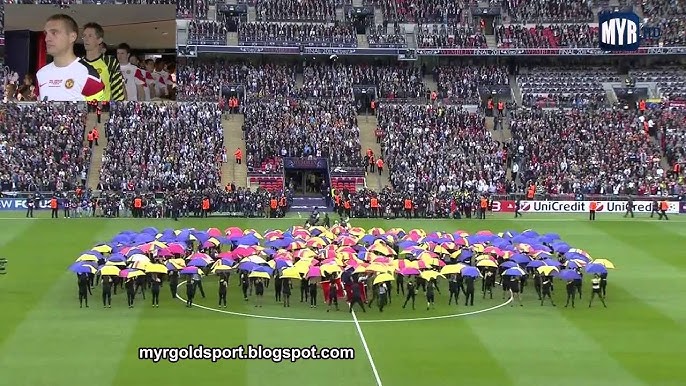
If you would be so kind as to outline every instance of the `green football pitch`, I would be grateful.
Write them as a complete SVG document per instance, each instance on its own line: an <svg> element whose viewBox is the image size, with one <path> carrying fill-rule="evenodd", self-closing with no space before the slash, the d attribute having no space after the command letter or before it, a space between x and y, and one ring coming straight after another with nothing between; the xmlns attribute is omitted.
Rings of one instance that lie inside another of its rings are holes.
<svg viewBox="0 0 686 386"><path fill-rule="evenodd" d="M474 306L447 306L447 283L440 281L436 309L428 311L421 291L416 310L403 309L394 289L391 305L381 313L376 308L364 313L326 312L326 307L311 308L300 301L299 289L295 287L290 309L275 302L272 288L268 288L261 309L240 298L239 288L232 277L227 308L217 309L216 277L210 276L203 281L208 298L196 297L198 307L186 308L182 301L172 299L166 286L162 288L160 308L151 308L150 298L137 297L134 309L127 308L123 291L114 297L112 308L102 309L99 286L94 288L89 308L79 308L75 275L66 270L82 252L122 231L154 228L253 228L260 232L304 223L298 218L272 220L219 218L170 220L102 219L49 219L43 211L37 219L23 219L23 213L5 213L0 220L0 256L9 259L6 275L0 275L0 385L26 386L193 385L422 385L551 385L686 386L683 363L686 346L686 218L675 215L667 222L641 216L631 220L607 214L590 223L583 215L529 215L520 219L495 215L483 220L351 220L352 226L453 231L461 229L471 232L487 229L497 233L508 229L558 233L570 245L588 251L592 257L610 259L617 267L609 273L607 309L598 302L588 309L589 281L584 282L584 296L575 309L564 307L564 284L556 280L554 297L557 307L539 305L531 286L525 288L523 307L510 307L497 291L492 299L482 299L478 289ZM201 344L207 347L231 347L251 344L272 347L349 347L355 350L354 360L304 360L276 363L270 360L190 360L154 362L138 358L138 347L184 347Z"/></svg>

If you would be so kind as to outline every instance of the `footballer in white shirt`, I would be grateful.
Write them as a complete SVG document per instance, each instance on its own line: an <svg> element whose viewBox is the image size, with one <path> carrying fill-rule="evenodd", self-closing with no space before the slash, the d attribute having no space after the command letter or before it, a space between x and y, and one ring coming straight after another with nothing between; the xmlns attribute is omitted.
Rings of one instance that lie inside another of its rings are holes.
<svg viewBox="0 0 686 386"><path fill-rule="evenodd" d="M74 19L67 15L61 14L56 14L47 19L44 29L47 53L53 57L53 62L41 68L36 75L38 84L37 95L42 101L82 101L101 100L104 96L105 86L98 73L94 68L74 54L73 47L78 37L78 25Z"/></svg>
<svg viewBox="0 0 686 386"><path fill-rule="evenodd" d="M144 90L147 86L143 72L136 66L130 63L131 53L131 49L129 45L125 43L121 43L117 49L117 59L120 64L120 69L123 76L127 95L129 101L142 101L146 100Z"/></svg>

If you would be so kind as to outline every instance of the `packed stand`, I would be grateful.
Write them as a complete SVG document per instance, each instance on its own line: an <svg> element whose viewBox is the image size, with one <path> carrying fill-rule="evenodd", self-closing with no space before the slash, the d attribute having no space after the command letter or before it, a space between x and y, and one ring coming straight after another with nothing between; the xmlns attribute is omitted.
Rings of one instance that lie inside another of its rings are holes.
<svg viewBox="0 0 686 386"><path fill-rule="evenodd" d="M580 70L573 70L562 68L558 69L552 68L534 68L527 74L518 76L517 81L522 93L522 104L528 107L537 106L542 108L547 107L580 107L585 106L598 107L606 104L606 92L603 87L602 82L619 82L620 78L613 70L604 68L587 68Z"/></svg>
<svg viewBox="0 0 686 386"><path fill-rule="evenodd" d="M657 83L661 96L670 100L686 101L686 72L682 69L678 67L667 67L653 70L634 70L629 73L632 78L638 82L653 82Z"/></svg>
<svg viewBox="0 0 686 386"><path fill-rule="evenodd" d="M38 103L36 104L7 104L0 113L0 191L57 191L72 190L84 184L87 178L87 170L90 163L91 150L83 144L87 112L86 105L82 103Z"/></svg>
<svg viewBox="0 0 686 386"><path fill-rule="evenodd" d="M296 96L296 70L294 66L275 64L267 64L258 66L247 66L246 81L248 101L258 99Z"/></svg>
<svg viewBox="0 0 686 386"><path fill-rule="evenodd" d="M46 5L50 5L63 6L76 4L79 2L76 0L4 0L4 4L27 4Z"/></svg>
<svg viewBox="0 0 686 386"><path fill-rule="evenodd" d="M481 104L481 94L490 93L488 86L509 85L508 72L506 66L483 66L461 65L459 66L442 66L434 69L434 79L438 87L437 93L439 97L447 103L460 103L465 105L472 104Z"/></svg>
<svg viewBox="0 0 686 386"><path fill-rule="evenodd" d="M273 163L274 159L280 157L325 157L329 159L331 167L341 167L362 166L360 138L360 130L357 124L356 111L352 105L343 101L332 99L325 99L306 101L288 101L272 99L253 103L246 110L244 127L246 150L246 163L249 171L262 171L268 164L272 168L271 172L276 172L283 167L281 163Z"/></svg>
<svg viewBox="0 0 686 386"><path fill-rule="evenodd" d="M486 38L483 33L468 26L458 25L440 25L434 24L432 25L420 25L417 29L417 44L419 48L487 48Z"/></svg>
<svg viewBox="0 0 686 386"><path fill-rule="evenodd" d="M0 4L0 39L3 43L4 45L4 5L2 4Z"/></svg>
<svg viewBox="0 0 686 386"><path fill-rule="evenodd" d="M495 34L499 49L500 48L593 48L598 47L598 28L584 24L564 24L560 25L551 25L547 26L539 25L535 27L528 27L521 25L500 25L495 28Z"/></svg>
<svg viewBox="0 0 686 386"><path fill-rule="evenodd" d="M353 84L352 71L350 67L342 64L329 65L319 64L313 64L305 63L303 71L303 80L302 95L309 98L341 98L349 100L353 99L353 92L352 88Z"/></svg>
<svg viewBox="0 0 686 386"><path fill-rule="evenodd" d="M380 24L381 25L372 26L367 34L368 46L374 48L400 48L407 47L405 32L404 28L398 26L394 26L392 35L387 33L387 26Z"/></svg>
<svg viewBox="0 0 686 386"><path fill-rule="evenodd" d="M505 186L506 159L500 144L492 139L490 132L485 128L485 119L482 115L466 112L458 106L380 104L377 116L378 124L383 134L381 144L382 155L389 172L389 179L393 188L401 192L413 192L417 190L433 193L458 190L464 187L477 186L481 192L502 190Z"/></svg>
<svg viewBox="0 0 686 386"><path fill-rule="evenodd" d="M548 0L544 1L532 0L502 0L503 9L509 16L512 22L529 23L570 23L593 22L594 18L594 12L592 2L587 0Z"/></svg>
<svg viewBox="0 0 686 386"><path fill-rule="evenodd" d="M402 23L445 23L462 20L462 11L470 6L474 2L466 0L461 0L457 1L453 0L364 0L363 4L370 6L380 7L383 13L384 20L391 21L396 21Z"/></svg>
<svg viewBox="0 0 686 386"><path fill-rule="evenodd" d="M177 8L177 19L207 19L209 9L209 5L207 0L176 0Z"/></svg>
<svg viewBox="0 0 686 386"><path fill-rule="evenodd" d="M570 111L533 109L528 111L518 111L514 113L510 126L512 133L514 157L513 165L517 164L519 172L512 175L521 192L530 180L549 194L613 194L617 195L634 194L643 195L668 190L670 185L668 173L660 167L661 155L660 146L649 138L644 123L660 120L650 115L642 117L636 110L575 109ZM650 134L655 135L659 127L655 126Z"/></svg>
<svg viewBox="0 0 686 386"><path fill-rule="evenodd" d="M663 111L656 123L659 126L664 127L664 152L671 167L671 174L677 178L681 178L679 181L684 185L684 177L686 177L686 110L681 110Z"/></svg>
<svg viewBox="0 0 686 386"><path fill-rule="evenodd" d="M169 189L188 189L199 190L215 187L220 184L222 156L223 132L221 124L221 112L214 103L154 104L131 102L111 103L110 118L105 127L109 142L104 154L100 176L100 183L107 190L126 190L159 191Z"/></svg>
<svg viewBox="0 0 686 386"><path fill-rule="evenodd" d="M226 25L223 21L205 20L191 20L188 26L188 44L227 45L227 33L228 31Z"/></svg>
<svg viewBox="0 0 686 386"><path fill-rule="evenodd" d="M239 42L242 45L281 45L286 46L301 45L322 47L326 46L341 47L357 47L357 40L355 28L350 24L337 22L330 25L320 24L291 24L277 23L260 22L256 23L241 23L238 30Z"/></svg>
<svg viewBox="0 0 686 386"><path fill-rule="evenodd" d="M186 58L181 62L178 73L179 101L210 101L215 102L220 98L222 87L231 84L244 83L248 72L248 67L240 63L223 59L208 59Z"/></svg>
<svg viewBox="0 0 686 386"><path fill-rule="evenodd" d="M307 21L332 22L336 20L336 0L305 0L301 1L283 0L257 0L255 4L257 20L265 22L284 21Z"/></svg>
<svg viewBox="0 0 686 386"><path fill-rule="evenodd" d="M646 0L642 2L643 13L648 19L647 26L656 27L660 28L661 35L659 39L641 39L641 45L648 46L677 46L682 47L686 46L686 35L683 34L686 29L686 5L683 0Z"/></svg>

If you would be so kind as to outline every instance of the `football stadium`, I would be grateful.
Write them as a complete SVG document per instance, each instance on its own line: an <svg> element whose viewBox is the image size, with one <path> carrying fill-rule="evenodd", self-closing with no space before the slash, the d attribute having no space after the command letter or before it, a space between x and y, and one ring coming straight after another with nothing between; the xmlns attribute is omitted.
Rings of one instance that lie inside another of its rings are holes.
<svg viewBox="0 0 686 386"><path fill-rule="evenodd" d="M0 103L0 385L106 385L221 383L244 385L405 385L410 384L683 386L686 382L680 362L686 345L685 260L686 73L684 69L686 9L681 1L612 1L275 0L226 1L178 0L176 18L178 102L111 101L106 107L87 103ZM115 7L167 1L98 1Z"/></svg>

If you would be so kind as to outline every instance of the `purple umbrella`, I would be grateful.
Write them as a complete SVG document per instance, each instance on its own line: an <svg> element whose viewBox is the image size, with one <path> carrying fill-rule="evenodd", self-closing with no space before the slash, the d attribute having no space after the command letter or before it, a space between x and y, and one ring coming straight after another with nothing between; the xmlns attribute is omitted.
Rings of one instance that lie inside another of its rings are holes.
<svg viewBox="0 0 686 386"><path fill-rule="evenodd" d="M558 278L565 280L575 280L580 279L582 278L580 274L574 270L570 269L564 269L566 270L562 270L558 275Z"/></svg>
<svg viewBox="0 0 686 386"><path fill-rule="evenodd" d="M586 267L586 272L592 274L602 274L607 273L607 269L601 264L588 264Z"/></svg>
<svg viewBox="0 0 686 386"><path fill-rule="evenodd" d="M471 277L477 277L481 276L480 272L479 271L476 267L471 266L467 266L467 267L462 268L461 272L460 272L462 276Z"/></svg>
<svg viewBox="0 0 686 386"><path fill-rule="evenodd" d="M558 267L562 264L559 263L559 261L547 258L548 259L543 260L543 263L548 266L551 266Z"/></svg>
<svg viewBox="0 0 686 386"><path fill-rule="evenodd" d="M510 268L518 266L517 262L513 261L506 261L499 265L502 267L505 268Z"/></svg>
<svg viewBox="0 0 686 386"><path fill-rule="evenodd" d="M420 271L418 269L414 268L404 268L399 271L401 275L406 276L415 275L419 275L420 273Z"/></svg>
<svg viewBox="0 0 686 386"><path fill-rule="evenodd" d="M187 265L188 266L200 267L204 267L208 265L207 261L201 258L194 258L196 259L192 259Z"/></svg>
<svg viewBox="0 0 686 386"><path fill-rule="evenodd" d="M543 261L539 260L533 260L527 264L527 268L537 268L546 265Z"/></svg>
<svg viewBox="0 0 686 386"><path fill-rule="evenodd" d="M171 271L176 271L178 270L172 263L168 262L165 265L168 270Z"/></svg>
<svg viewBox="0 0 686 386"><path fill-rule="evenodd" d="M192 266L188 266L190 267L186 267L180 271L181 274L185 274L189 275L198 274L199 272L200 271L198 267Z"/></svg>
<svg viewBox="0 0 686 386"><path fill-rule="evenodd" d="M69 269L71 271L78 274L86 273L90 273L93 271L92 270L89 265L86 265L82 263L75 263L70 266Z"/></svg>

